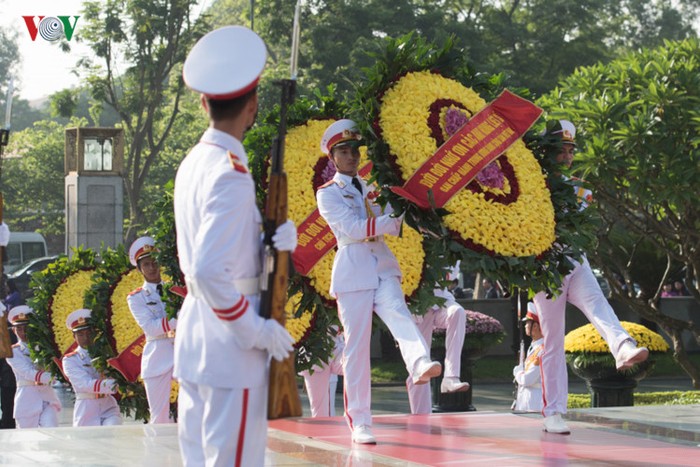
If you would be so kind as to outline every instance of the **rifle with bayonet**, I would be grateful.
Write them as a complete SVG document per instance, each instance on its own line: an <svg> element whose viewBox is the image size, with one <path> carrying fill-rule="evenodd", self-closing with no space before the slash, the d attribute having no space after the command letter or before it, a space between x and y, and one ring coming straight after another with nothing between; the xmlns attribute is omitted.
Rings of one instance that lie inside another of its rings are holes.
<svg viewBox="0 0 700 467"><path fill-rule="evenodd" d="M271 171L263 221L264 235L264 248L263 269L261 285L261 311L263 317L275 319L284 326L286 320L285 305L287 301L287 295L290 261L290 252L275 250L272 244L272 238L277 227L287 221L287 180L283 165L284 155L284 143L287 127L286 123L288 107L293 103L296 86L296 62L298 54L300 2L297 2L294 19L291 62L291 78L280 80L276 84L280 85L282 90L278 134L273 143L270 156L271 160ZM281 362L272 359L270 366L268 400L268 419L273 419L298 416L302 415L301 403L296 384L295 357L293 353Z"/></svg>

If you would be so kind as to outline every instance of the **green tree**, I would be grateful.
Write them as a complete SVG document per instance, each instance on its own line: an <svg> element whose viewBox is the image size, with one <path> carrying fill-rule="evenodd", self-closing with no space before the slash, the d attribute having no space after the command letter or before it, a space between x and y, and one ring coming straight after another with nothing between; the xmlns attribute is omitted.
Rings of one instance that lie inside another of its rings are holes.
<svg viewBox="0 0 700 467"><path fill-rule="evenodd" d="M64 126L52 121L44 120L35 123L32 127L12 133L3 164L4 218L13 231L38 231L45 235L52 251L62 251L65 230L64 199ZM85 126L86 120L71 120L71 126Z"/></svg>
<svg viewBox="0 0 700 467"><path fill-rule="evenodd" d="M93 98L114 108L118 114L126 135L127 149L125 156L125 189L129 207L129 218L126 241L132 240L137 230L144 227L145 221L142 192L151 170L161 157L167 141L170 137L179 112L184 86L181 76L181 66L189 49L206 28L204 18L193 19L197 2L193 0L166 0L152 1L130 0L85 1L83 16L85 20L81 36L94 52L94 59L84 59L80 65L86 71Z"/></svg>
<svg viewBox="0 0 700 467"><path fill-rule="evenodd" d="M373 65L366 52L377 51L379 37L399 37L412 31L431 41L440 42L448 35L455 35L476 69L494 74L504 72L514 85L527 87L538 95L553 89L557 82L570 74L579 66L593 65L599 61L608 61L626 50L661 45L663 39L680 39L696 35L691 26L700 12L700 0L683 0L671 3L661 0L583 0L579 1L563 0L498 1L492 0L446 0L438 2L425 0L345 0L341 1L309 0L303 4L300 72L302 89L324 88L334 82L342 93L352 91L355 83L361 76L361 68ZM264 38L277 58L275 62L287 60L295 2L280 0L257 0L255 20L256 29Z"/></svg>
<svg viewBox="0 0 700 467"><path fill-rule="evenodd" d="M551 111L552 116L568 118L577 124L581 143L579 169L591 186L600 204L601 222L599 242L595 258L608 277L615 273L622 275L628 291L636 281L644 285L646 292L640 297L624 290L621 284L611 281L614 296L628 305L642 317L656 323L673 341L675 358L692 379L695 387L700 387L700 372L688 357L682 337L687 331L700 344L700 326L691 321L664 315L658 307L662 286L674 273L683 271L685 283L696 301L700 302L700 248L700 205L697 198L700 173L700 45L697 38L683 41L666 42L664 46L627 55L608 64L582 68L561 83L561 87L541 99L540 104ZM653 273L641 266L659 260L658 269Z"/></svg>
<svg viewBox="0 0 700 467"><path fill-rule="evenodd" d="M2 112L0 115L1 120L0 123L4 128L4 118L5 116L7 88L15 66L18 61L19 53L16 41L16 37L9 31L0 28L0 43L3 47L0 47L0 100Z"/></svg>

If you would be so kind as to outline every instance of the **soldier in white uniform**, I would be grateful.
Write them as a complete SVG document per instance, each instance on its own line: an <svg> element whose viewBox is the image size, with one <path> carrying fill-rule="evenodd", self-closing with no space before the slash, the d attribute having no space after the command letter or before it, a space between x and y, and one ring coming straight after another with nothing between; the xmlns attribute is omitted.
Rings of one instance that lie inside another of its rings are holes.
<svg viewBox="0 0 700 467"><path fill-rule="evenodd" d="M431 347L433 330L437 328L445 329L445 367L440 389L442 393L462 392L468 391L470 384L460 380L461 364L461 353L465 338L466 326L466 312L462 306L458 304L453 294L446 288L435 288L434 292L435 296L445 299L444 305L431 307L425 315L414 317L426 343ZM415 385L410 375L406 381L409 399L412 414L428 414L432 412L432 401L430 385ZM458 276L458 267L453 267L448 275L448 279Z"/></svg>
<svg viewBox="0 0 700 467"><path fill-rule="evenodd" d="M148 236L139 238L130 246L129 255L131 264L137 267L145 279L143 286L131 292L127 298L129 309L146 336L146 341L141 360L141 376L143 380L149 405L150 423L173 423L170 413L170 397L174 357L174 339L177 322L175 318L167 319L165 306L162 300L163 287L161 279L160 266L152 255L155 248L155 240Z"/></svg>
<svg viewBox="0 0 700 467"><path fill-rule="evenodd" d="M353 443L375 444L376 440L371 431L370 339L373 310L384 321L399 344L406 367L415 384L424 384L442 372L440 363L430 361L428 347L412 318L405 301L400 282L401 273L397 260L384 241L383 234L398 235L402 219L390 215L368 199L369 190L365 182L357 176L359 161L359 137L354 121L344 119L331 124L322 137L321 150L331 158L337 170L334 178L317 191L317 200L320 214L328 223L336 238L338 247L332 270L330 293L337 299L339 316L344 330L346 343L343 361L346 406L345 415L352 432Z"/></svg>
<svg viewBox="0 0 700 467"><path fill-rule="evenodd" d="M112 379L103 377L94 367L87 349L93 339L93 331L92 326L89 322L91 311L87 309L78 309L69 314L66 320L66 326L72 331L78 347L76 351L66 354L62 360L63 369L73 388L76 397L73 416L73 427L84 426L122 425L122 418L116 401L112 394L116 394L116 382Z"/></svg>
<svg viewBox="0 0 700 467"><path fill-rule="evenodd" d="M515 366L513 370L514 379L517 384L517 395L512 409L517 412L541 412L543 405L541 377L541 355L543 348L543 337L540 326L539 319L534 303L528 302L528 310L526 315L523 319L526 335L530 336L532 340L522 364Z"/></svg>
<svg viewBox="0 0 700 467"><path fill-rule="evenodd" d="M17 383L17 389L14 400L14 417L19 428L58 427L58 414L61 409L61 405L51 385L52 379L50 373L41 370L31 361L26 335L26 330L29 320L28 315L34 311L24 304L13 308L8 315L8 319L19 341L12 346L13 352L13 358L6 360L13 370Z"/></svg>
<svg viewBox="0 0 700 467"><path fill-rule="evenodd" d="M342 358L345 345L343 334L333 327L337 333L334 337L334 346L333 353L328 363L321 365L315 365L312 370L306 370L298 373L303 377L308 398L312 417L324 417L335 416L335 395L337 387L338 375L342 375Z"/></svg>
<svg viewBox="0 0 700 467"><path fill-rule="evenodd" d="M573 270L565 277L559 295L555 298L548 299L546 292L539 292L533 299L537 309L544 338L544 348L541 361L542 367L542 380L544 399L544 430L553 433L568 434L570 430L562 418L567 409L568 383L564 349L565 327L565 310L567 301L581 310L607 343L615 359L618 370L626 369L647 359L650 352L644 347L637 347L636 341L625 331L601 290L599 285L592 272L588 261L584 256L580 263L576 262ZM556 162L567 168L571 166L575 150L575 126L565 119L548 124L549 133L560 139ZM591 198L589 193L583 193L582 201L587 203Z"/></svg>
<svg viewBox="0 0 700 467"><path fill-rule="evenodd" d="M246 152L241 142L247 129L253 125L258 109L257 83L266 61L266 45L253 31L241 26L227 26L205 35L191 50L184 64L183 74L186 85L202 95L202 103L209 116L210 126L180 165L175 182L174 202L179 262L186 281L188 292L179 315L179 329L175 341L175 376L180 382L178 421L180 448L185 465L201 466L228 465L263 466L267 432L267 368L270 357L281 361L293 351L293 337L275 320L261 318L259 311L259 277L261 273L261 215L256 205L254 180L248 170ZM278 251L293 251L296 246L296 229L290 221L278 227L271 240Z"/></svg>

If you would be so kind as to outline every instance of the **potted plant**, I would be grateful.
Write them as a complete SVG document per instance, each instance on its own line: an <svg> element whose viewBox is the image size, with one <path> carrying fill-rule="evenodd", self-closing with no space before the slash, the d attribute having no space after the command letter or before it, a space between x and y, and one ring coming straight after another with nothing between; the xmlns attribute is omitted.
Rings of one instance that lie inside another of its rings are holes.
<svg viewBox="0 0 700 467"><path fill-rule="evenodd" d="M620 371L616 369L615 361L606 342L591 324L580 327L568 333L565 338L566 361L574 374L585 380L591 396L591 407L634 406L634 399L633 392L638 382L649 374L655 364L654 355L669 351L669 346L663 337L640 324L622 321L622 326L637 342L639 346L647 347L651 354L647 360L628 369Z"/></svg>
<svg viewBox="0 0 700 467"><path fill-rule="evenodd" d="M466 309L465 341L462 349L461 368L460 376L462 381L470 382L471 387L467 392L447 393L443 394L439 391L442 380L442 375L431 380L433 407L433 412L446 412L473 411L477 410L472 404L472 392L474 384L472 377L472 368L475 361L484 356L489 348L502 342L506 335L503 326L497 319L482 313ZM445 329L436 329L433 334L432 353L433 358L444 364L445 350Z"/></svg>

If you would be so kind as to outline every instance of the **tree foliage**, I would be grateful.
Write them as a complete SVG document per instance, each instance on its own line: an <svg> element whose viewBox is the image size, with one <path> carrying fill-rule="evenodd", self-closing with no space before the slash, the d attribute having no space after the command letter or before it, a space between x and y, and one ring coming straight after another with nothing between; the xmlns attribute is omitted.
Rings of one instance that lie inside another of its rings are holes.
<svg viewBox="0 0 700 467"><path fill-rule="evenodd" d="M3 118L2 122L4 125L4 111L6 104L6 97L7 89L13 69L18 61L19 55L16 39L10 31L0 28L0 44L3 44L0 48L0 103L2 103L3 112L1 116Z"/></svg>
<svg viewBox="0 0 700 467"><path fill-rule="evenodd" d="M477 69L494 74L504 72L514 85L527 87L538 95L547 92L578 67L610 60L626 50L660 45L664 39L680 39L694 35L691 25L698 16L700 0L685 0L671 3L660 0L585 0L573 2L569 0L496 1L492 0L446 0L437 2L422 0L396 0L336 1L311 0L303 2L301 40L300 71L304 88L323 87L336 82L340 91L349 91L361 76L361 69L374 63L366 53L378 50L376 38L397 37L412 32L437 43L452 35L457 37L467 56ZM284 61L288 55L295 2L280 0L259 0L256 4L255 27L274 52Z"/></svg>
<svg viewBox="0 0 700 467"><path fill-rule="evenodd" d="M643 317L657 323L673 340L676 359L692 378L695 386L700 388L700 372L686 356L682 334L689 331L700 344L700 327L692 322L663 315L658 306L662 287L669 277L682 278L696 300L700 302L700 247L700 205L697 200L697 184L700 179L700 45L696 38L684 41L667 42L661 47L627 55L608 64L582 68L561 83L560 87L542 99L541 104L556 116L568 118L577 124L581 143L579 170L594 189L594 194L600 202L601 226L596 254L600 264L610 278L614 272L624 277L624 285L611 280L615 296L623 300ZM634 282L645 284L645 293L639 298L630 293ZM642 267L655 257L660 261L655 272Z"/></svg>
<svg viewBox="0 0 700 467"><path fill-rule="evenodd" d="M180 74L186 54L196 40L207 28L205 21L191 19L196 2L192 0L161 0L153 2L138 0L109 0L105 2L91 1L84 3L84 24L81 36L95 53L95 59L85 59L81 64L87 75L94 100L107 104L117 111L126 134L127 150L125 157L125 186L130 212L130 221L127 242L135 236L135 232L144 222L142 191L152 167L157 163L173 129L178 114L184 87ZM126 63L126 69L121 69L121 63Z"/></svg>
<svg viewBox="0 0 700 467"><path fill-rule="evenodd" d="M12 133L3 164L4 218L13 231L38 231L45 235L51 246L63 245L63 235L65 231L64 198L64 127L55 122L43 120L24 130ZM69 126L85 126L86 120L73 119Z"/></svg>

